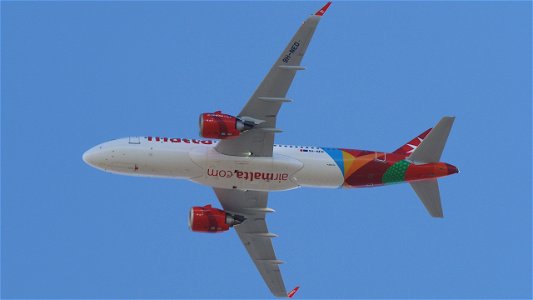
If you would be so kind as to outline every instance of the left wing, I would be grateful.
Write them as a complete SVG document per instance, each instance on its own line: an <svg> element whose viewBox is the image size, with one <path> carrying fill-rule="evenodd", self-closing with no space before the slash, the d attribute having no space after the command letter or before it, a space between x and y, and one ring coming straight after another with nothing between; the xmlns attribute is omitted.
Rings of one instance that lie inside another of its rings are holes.
<svg viewBox="0 0 533 300"><path fill-rule="evenodd" d="M305 20L274 64L238 116L242 120L255 122L256 126L232 140L221 140L214 149L220 153L233 156L247 156L272 157L274 140L274 134L279 131L276 127L277 115L282 103L291 101L286 95L295 75L296 71L305 69L300 64L318 24L322 16L332 3L328 2L323 8ZM240 224L233 226L265 282L273 294L278 297L288 297L287 292L278 266L283 262L276 258L271 239L275 234L269 233L265 219L265 214L274 210L267 208L268 193L259 191L214 188L215 193L225 211L243 216L247 219ZM292 297L297 289L294 289L289 296Z"/></svg>
<svg viewBox="0 0 533 300"><path fill-rule="evenodd" d="M328 2L325 6L313 15L309 16L304 22L285 48L238 116L242 119L261 123L252 129L242 133L238 138L231 140L221 140L215 148L219 153L235 156L248 156L271 157L273 152L274 134L279 131L276 127L276 121L278 113L282 103L291 101L286 95L297 71L305 69L300 64L310 42L316 28L322 16L329 7L332 2Z"/></svg>
<svg viewBox="0 0 533 300"><path fill-rule="evenodd" d="M273 294L278 297L287 297L287 292L280 272L279 265L283 262L277 259L272 245L271 238L277 236L268 232L264 214L273 210L267 208L268 192L213 188L224 210L228 212L244 216L246 219L243 223L234 226L237 233L264 280Z"/></svg>

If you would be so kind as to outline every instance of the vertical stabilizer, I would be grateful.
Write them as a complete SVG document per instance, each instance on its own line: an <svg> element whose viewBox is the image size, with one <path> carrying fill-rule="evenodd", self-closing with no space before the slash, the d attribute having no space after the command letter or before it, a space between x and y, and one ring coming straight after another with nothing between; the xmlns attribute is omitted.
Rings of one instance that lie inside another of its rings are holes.
<svg viewBox="0 0 533 300"><path fill-rule="evenodd" d="M455 117L443 117L439 122L429 133L423 140L421 144L416 148L408 158L410 161L424 163L428 163L439 162L445 145L449 134L453 124Z"/></svg>
<svg viewBox="0 0 533 300"><path fill-rule="evenodd" d="M430 128L425 131L410 141L394 151L393 153L408 156L413 153L415 149L419 146L428 134L432 129L433 128Z"/></svg>
<svg viewBox="0 0 533 300"><path fill-rule="evenodd" d="M432 217L441 218L443 217L443 213L442 209L439 189L438 182L435 178L431 180L410 182L411 187L412 187Z"/></svg>

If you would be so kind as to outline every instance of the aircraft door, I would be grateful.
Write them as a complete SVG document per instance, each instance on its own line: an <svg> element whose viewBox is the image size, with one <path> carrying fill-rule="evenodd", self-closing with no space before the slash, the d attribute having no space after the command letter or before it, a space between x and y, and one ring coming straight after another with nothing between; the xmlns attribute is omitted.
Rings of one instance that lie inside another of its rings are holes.
<svg viewBox="0 0 533 300"><path fill-rule="evenodd" d="M134 137L130 136L129 139L129 144L140 144L140 137L136 136L138 137Z"/></svg>
<svg viewBox="0 0 533 300"><path fill-rule="evenodd" d="M375 160L381 162L386 162L387 156L385 152L375 152Z"/></svg>

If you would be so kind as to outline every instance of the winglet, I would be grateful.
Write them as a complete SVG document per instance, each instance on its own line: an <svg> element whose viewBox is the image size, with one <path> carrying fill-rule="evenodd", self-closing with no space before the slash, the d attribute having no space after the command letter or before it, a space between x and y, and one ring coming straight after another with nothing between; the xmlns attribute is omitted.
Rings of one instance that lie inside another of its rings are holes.
<svg viewBox="0 0 533 300"><path fill-rule="evenodd" d="M331 1L329 2L323 7L318 11L314 14L317 16L323 16L331 4L332 3Z"/></svg>
<svg viewBox="0 0 533 300"><path fill-rule="evenodd" d="M296 286L294 289L287 294L288 298L292 298L297 291L299 290L299 286Z"/></svg>

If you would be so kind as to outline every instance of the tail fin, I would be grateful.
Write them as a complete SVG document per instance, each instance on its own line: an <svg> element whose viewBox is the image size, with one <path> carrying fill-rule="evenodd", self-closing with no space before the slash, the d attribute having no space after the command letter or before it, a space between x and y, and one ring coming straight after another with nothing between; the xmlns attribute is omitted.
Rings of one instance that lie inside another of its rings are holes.
<svg viewBox="0 0 533 300"><path fill-rule="evenodd" d="M419 145L410 155L408 159L414 162L425 163L432 163L439 162L445 145L453 124L455 117L443 117L439 122L427 135ZM441 203L440 193L437 180L435 179L412 182L409 183L418 196L432 217L443 218L443 213Z"/></svg>
<svg viewBox="0 0 533 300"><path fill-rule="evenodd" d="M435 179L431 179L433 180L409 182L411 186L421 200L425 207L432 217L441 218L443 217L443 213L442 209L439 189L438 185L438 181Z"/></svg>
<svg viewBox="0 0 533 300"><path fill-rule="evenodd" d="M445 145L454 121L455 117L443 117L439 122L427 135L420 144L410 155L408 159L415 162L428 163L439 162Z"/></svg>
<svg viewBox="0 0 533 300"><path fill-rule="evenodd" d="M420 145L427 135L432 129L433 128L430 128L425 131L404 145L393 152L393 153L408 156Z"/></svg>

